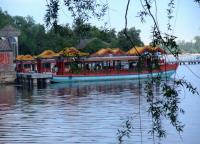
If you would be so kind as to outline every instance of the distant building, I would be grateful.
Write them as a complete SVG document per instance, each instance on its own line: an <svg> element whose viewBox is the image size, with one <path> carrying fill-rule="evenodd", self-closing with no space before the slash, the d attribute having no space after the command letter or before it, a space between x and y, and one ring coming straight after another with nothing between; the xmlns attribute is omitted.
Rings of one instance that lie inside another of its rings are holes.
<svg viewBox="0 0 200 144"><path fill-rule="evenodd" d="M20 35L20 31L10 25L8 25L6 26L0 30L0 37L2 41L8 41L10 47L13 52L14 60L18 54L18 36ZM5 49L2 47L0 47L0 49Z"/></svg>
<svg viewBox="0 0 200 144"><path fill-rule="evenodd" d="M18 54L18 37L20 34L20 32L12 26L8 25L9 26L6 26L2 29L0 31L0 83L2 83L13 82L15 78L15 67L13 62Z"/></svg>

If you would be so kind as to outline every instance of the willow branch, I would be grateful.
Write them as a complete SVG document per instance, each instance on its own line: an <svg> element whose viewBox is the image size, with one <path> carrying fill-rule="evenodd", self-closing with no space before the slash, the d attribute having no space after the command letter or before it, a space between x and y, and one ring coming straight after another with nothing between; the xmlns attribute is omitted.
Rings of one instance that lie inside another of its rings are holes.
<svg viewBox="0 0 200 144"><path fill-rule="evenodd" d="M150 9L151 7L148 1L146 0L144 0L146 4L148 12L154 23L155 27L156 28L159 35L159 40L161 40L164 45L165 43L165 41L162 36L159 28L156 20ZM167 48L172 55L177 59L176 55L175 55L171 49L167 47Z"/></svg>
<svg viewBox="0 0 200 144"><path fill-rule="evenodd" d="M127 17L130 3L130 0L128 0L126 8L125 17L125 25L124 34L128 40L129 40L131 44L135 49L138 56L141 56L137 49L134 45L133 41L132 41L130 36L128 35L127 30L127 24L128 22Z"/></svg>

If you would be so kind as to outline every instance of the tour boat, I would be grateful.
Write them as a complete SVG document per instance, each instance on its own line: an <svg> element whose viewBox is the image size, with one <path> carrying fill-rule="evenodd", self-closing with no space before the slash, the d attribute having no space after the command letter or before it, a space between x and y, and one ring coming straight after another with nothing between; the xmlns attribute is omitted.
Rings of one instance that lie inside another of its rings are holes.
<svg viewBox="0 0 200 144"><path fill-rule="evenodd" d="M112 80L135 79L161 76L162 77L169 77L174 74L178 66L178 63L167 63L163 57L163 54L167 54L164 50L158 47L153 48L149 46L145 46L143 47L135 47L126 52L123 51L118 48L104 48L90 55L87 53L81 52L75 48L65 48L58 53L56 53L50 50L46 50L39 55L35 57L29 55L25 56L19 56L16 60L16 68L17 72L27 72L36 71L39 73L51 73L53 76L51 82L55 83L64 82L76 82L87 81Z"/></svg>
<svg viewBox="0 0 200 144"><path fill-rule="evenodd" d="M109 56L105 56L101 57L97 56L92 56L84 58L73 59L65 58L61 58L57 60L56 66L56 73L54 73L52 79L52 83L69 82L93 81L108 80L137 79L141 78L142 79L151 77L155 77L159 76L164 77L168 77L172 76L175 72L179 64L175 63L167 63L163 60L159 58L158 65L158 67L153 66L153 68L149 69L148 64L148 62L143 62L143 67L140 69L138 69L138 65L139 57L137 56L130 56L126 55L120 56L115 56L111 55ZM72 66L78 69L72 70ZM77 66L73 66L73 64L75 65Z"/></svg>

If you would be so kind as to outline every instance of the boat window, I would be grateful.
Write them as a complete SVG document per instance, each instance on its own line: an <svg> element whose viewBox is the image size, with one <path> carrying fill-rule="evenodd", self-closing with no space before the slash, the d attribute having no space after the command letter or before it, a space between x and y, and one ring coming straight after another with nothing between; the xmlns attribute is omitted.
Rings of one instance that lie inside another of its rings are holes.
<svg viewBox="0 0 200 144"><path fill-rule="evenodd" d="M22 64L18 64L18 68L22 68Z"/></svg>
<svg viewBox="0 0 200 144"><path fill-rule="evenodd" d="M96 63L94 67L94 70L100 70L101 69L101 65L98 63Z"/></svg>
<svg viewBox="0 0 200 144"><path fill-rule="evenodd" d="M69 67L69 63L65 63L64 65L65 67Z"/></svg>
<svg viewBox="0 0 200 144"><path fill-rule="evenodd" d="M24 64L24 68L30 68L32 66L29 64Z"/></svg>
<svg viewBox="0 0 200 144"><path fill-rule="evenodd" d="M50 68L51 67L50 63L45 63L42 65L46 68Z"/></svg>
<svg viewBox="0 0 200 144"><path fill-rule="evenodd" d="M129 63L126 61L122 61L121 64L122 69L129 69Z"/></svg>
<svg viewBox="0 0 200 144"><path fill-rule="evenodd" d="M90 70L89 64L87 62L85 65L85 69L88 70Z"/></svg>

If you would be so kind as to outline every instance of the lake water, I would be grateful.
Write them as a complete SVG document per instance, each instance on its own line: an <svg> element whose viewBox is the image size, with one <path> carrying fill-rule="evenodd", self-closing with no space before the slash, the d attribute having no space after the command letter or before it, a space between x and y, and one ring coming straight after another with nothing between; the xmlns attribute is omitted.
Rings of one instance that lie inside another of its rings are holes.
<svg viewBox="0 0 200 144"><path fill-rule="evenodd" d="M124 136L124 144L142 144L153 144L153 140L151 134L148 133L152 126L152 121L150 115L146 112L148 107L143 89L140 89L138 81L128 80L122 81L88 82L83 83L63 84L50 84L42 87L35 87L31 88L26 86L17 85L13 86L0 86L0 143L4 144L29 143L48 143L52 144L59 143L67 143L72 144L76 143L83 144L113 144L118 143L117 133L118 129L123 129L124 122L131 116L133 129L129 139ZM187 90L182 89L180 106L185 110L185 114L181 114L179 118L182 123L185 124L184 130L181 136L176 132L175 128L171 126L167 120L163 119L163 126L167 132L167 138L160 140L156 139L156 143L169 144L175 143L178 144L198 144L200 141L200 96L190 94ZM176 77L184 77L200 90L200 65L193 65L189 66L179 66ZM142 81L142 88L144 85Z"/></svg>

